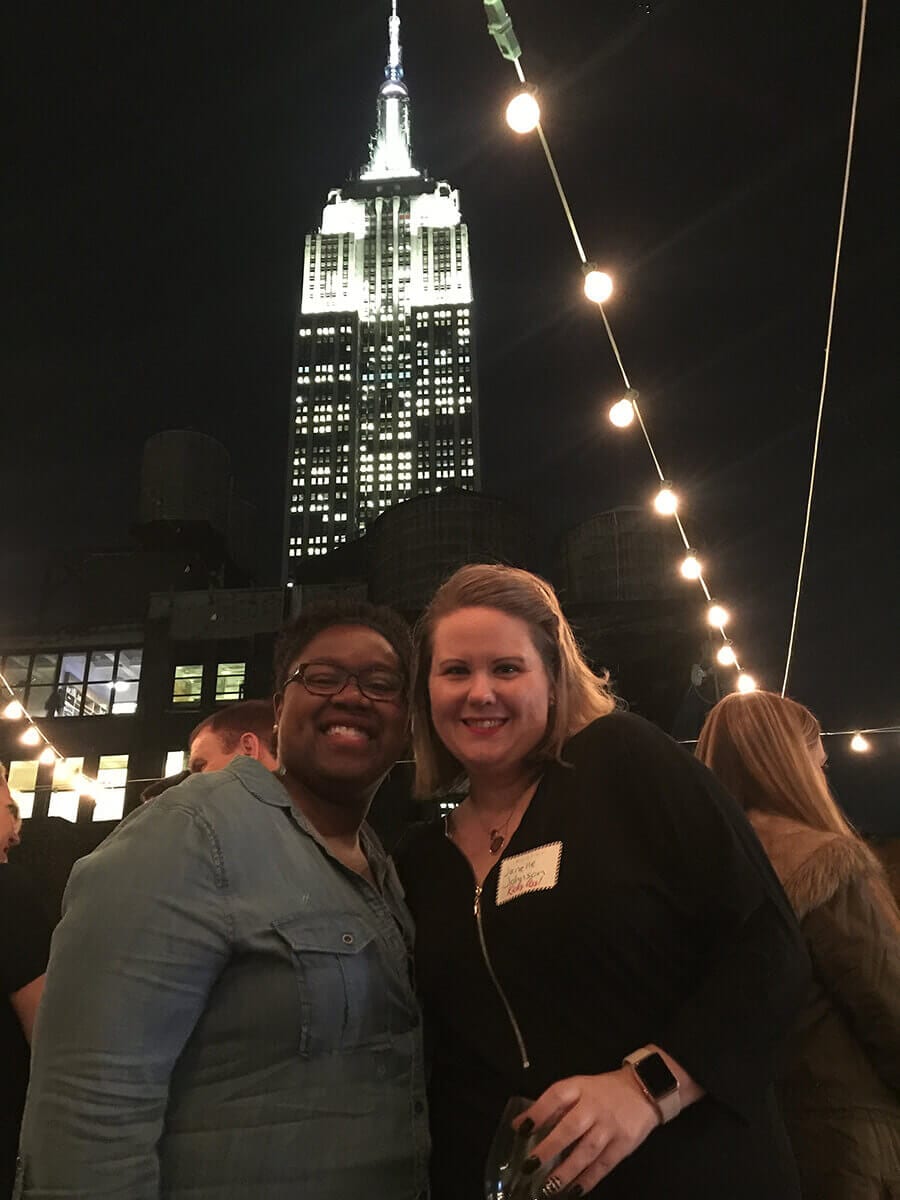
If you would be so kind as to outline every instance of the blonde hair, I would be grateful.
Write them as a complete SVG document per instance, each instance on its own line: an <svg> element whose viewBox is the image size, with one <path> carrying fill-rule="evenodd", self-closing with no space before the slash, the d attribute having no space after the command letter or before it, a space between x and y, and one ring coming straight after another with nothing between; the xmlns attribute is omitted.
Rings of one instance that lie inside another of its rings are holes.
<svg viewBox="0 0 900 1200"><path fill-rule="evenodd" d="M546 733L528 757L535 764L559 759L563 745L573 734L614 709L615 702L608 690L607 681L596 676L587 664L551 585L529 571L501 565L471 564L460 568L439 588L416 626L413 674L413 737L416 765L416 793L429 796L452 785L464 773L460 762L444 747L435 730L431 714L429 684L435 630L441 619L462 608L487 607L524 621L549 678L555 700L549 712Z"/></svg>
<svg viewBox="0 0 900 1200"><path fill-rule="evenodd" d="M730 694L717 703L708 713L695 753L746 811L752 809L788 817L816 830L853 837L868 858L873 871L875 892L894 920L900 922L900 917L878 860L843 815L828 786L824 770L810 756L821 736L821 725L812 712L794 700L766 691Z"/></svg>
<svg viewBox="0 0 900 1200"><path fill-rule="evenodd" d="M789 817L821 831L846 834L851 830L830 792L822 769L812 760L811 755L821 735L821 725L810 711L795 701L767 691L756 691L749 693L733 693L720 700L708 713L695 752L746 810L756 809Z"/></svg>

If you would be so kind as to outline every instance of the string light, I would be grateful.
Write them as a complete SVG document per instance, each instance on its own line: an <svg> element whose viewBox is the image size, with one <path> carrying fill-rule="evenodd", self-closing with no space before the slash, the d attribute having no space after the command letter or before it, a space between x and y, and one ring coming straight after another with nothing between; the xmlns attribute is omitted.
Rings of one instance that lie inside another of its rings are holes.
<svg viewBox="0 0 900 1200"><path fill-rule="evenodd" d="M850 749L857 753L864 753L869 752L871 748L871 744L866 737L865 738L861 732L855 733L850 742Z"/></svg>
<svg viewBox="0 0 900 1200"><path fill-rule="evenodd" d="M527 89L518 93L508 104L506 110L506 119L511 129L515 132L523 135L533 132L539 124L541 115L540 107L533 91Z"/></svg>
<svg viewBox="0 0 900 1200"><path fill-rule="evenodd" d="M599 270L592 264L585 264L584 293L589 300L599 305L603 304L611 297L613 290L613 282L611 277L605 272Z"/></svg>
<svg viewBox="0 0 900 1200"><path fill-rule="evenodd" d="M663 479L654 501L654 506L657 512L661 515L671 516L676 514L678 507L678 497L672 488L671 484Z"/></svg>
<svg viewBox="0 0 900 1200"><path fill-rule="evenodd" d="M603 306L612 293L612 279L588 258L547 138L538 114L536 129L583 270L585 296L597 304L607 337L627 390L626 395L609 408L609 419L617 427L626 428L637 419L661 484L660 489L654 500L655 510L662 515L673 516L689 558L690 543L678 513L678 497L666 482L662 467L637 403L638 392L633 389L614 335ZM533 89L526 78L521 61L522 51L511 20L502 0L484 0L489 32L494 39L503 57L512 62L523 91L516 99L524 106L526 97L533 99ZM701 570L696 570L692 564L686 577L697 580L709 605L720 610L722 606L713 606L708 587ZM727 612L721 620L707 619L721 630L727 618Z"/></svg>
<svg viewBox="0 0 900 1200"><path fill-rule="evenodd" d="M720 629L728 623L730 616L728 610L718 603L712 602L707 611L707 620L710 625Z"/></svg>
<svg viewBox="0 0 900 1200"><path fill-rule="evenodd" d="M737 690L742 693L748 693L757 690L758 685L754 677L748 673L742 672L738 677L736 683Z"/></svg>
<svg viewBox="0 0 900 1200"><path fill-rule="evenodd" d="M28 724L19 736L19 742L25 746L34 747L44 744L36 761L43 765L54 765L54 782L63 783L77 779L79 794L91 796L98 801L115 788L111 785L107 787L98 780L84 775L79 772L73 773L66 763L63 755L52 743L40 729L16 696L14 689L7 678L0 671L0 686L11 698L2 710L2 716L10 721L23 720Z"/></svg>
<svg viewBox="0 0 900 1200"><path fill-rule="evenodd" d="M717 650L716 658L719 664L723 666L733 666L737 661L737 656L729 640L727 641Z"/></svg>
<svg viewBox="0 0 900 1200"><path fill-rule="evenodd" d="M700 561L690 548L680 565L680 573L685 579L692 580L698 580L702 574L702 567Z"/></svg>
<svg viewBox="0 0 900 1200"><path fill-rule="evenodd" d="M634 404L638 395L636 389L629 389L625 396L610 407L608 414L611 423L618 428L627 428L633 423L636 415Z"/></svg>

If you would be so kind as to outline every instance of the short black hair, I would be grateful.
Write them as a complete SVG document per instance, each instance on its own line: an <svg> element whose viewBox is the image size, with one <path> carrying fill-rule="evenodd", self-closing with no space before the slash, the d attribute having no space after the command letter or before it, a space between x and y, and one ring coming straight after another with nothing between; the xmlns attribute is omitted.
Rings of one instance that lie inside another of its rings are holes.
<svg viewBox="0 0 900 1200"><path fill-rule="evenodd" d="M280 691L284 685L288 669L292 661L317 635L334 626L362 626L370 628L384 638L396 653L404 680L409 681L412 653L412 641L410 628L402 616L391 608L360 600L332 599L314 603L302 610L296 618L284 626L277 640L274 655L274 671L276 690Z"/></svg>
<svg viewBox="0 0 900 1200"><path fill-rule="evenodd" d="M248 732L254 733L270 752L274 753L274 708L272 699L253 699L230 704L202 720L192 731L188 740L188 748L203 730L208 729L219 738L226 753L236 748L243 733Z"/></svg>

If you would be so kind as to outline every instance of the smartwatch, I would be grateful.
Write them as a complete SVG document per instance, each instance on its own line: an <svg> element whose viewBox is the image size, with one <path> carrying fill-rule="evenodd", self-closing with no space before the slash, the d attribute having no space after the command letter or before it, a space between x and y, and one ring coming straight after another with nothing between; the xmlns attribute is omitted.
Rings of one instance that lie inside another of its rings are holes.
<svg viewBox="0 0 900 1200"><path fill-rule="evenodd" d="M678 1080L657 1051L645 1047L625 1057L622 1064L631 1068L643 1092L656 1109L660 1117L661 1123L666 1123L678 1115L681 1109L681 1101Z"/></svg>

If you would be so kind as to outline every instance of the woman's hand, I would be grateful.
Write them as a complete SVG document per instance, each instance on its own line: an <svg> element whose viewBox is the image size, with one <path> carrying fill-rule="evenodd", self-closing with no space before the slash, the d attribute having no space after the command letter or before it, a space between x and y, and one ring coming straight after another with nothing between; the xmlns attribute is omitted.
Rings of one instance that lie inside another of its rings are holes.
<svg viewBox="0 0 900 1200"><path fill-rule="evenodd" d="M522 1170L533 1174L544 1163L568 1150L568 1156L554 1168L541 1194L551 1196L568 1189L566 1196L576 1197L587 1193L638 1147L661 1121L658 1111L641 1089L630 1067L595 1076L574 1076L555 1083L514 1123L517 1130L553 1128L536 1146Z"/></svg>

